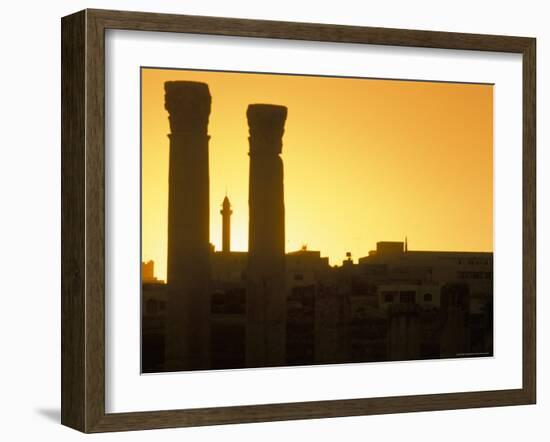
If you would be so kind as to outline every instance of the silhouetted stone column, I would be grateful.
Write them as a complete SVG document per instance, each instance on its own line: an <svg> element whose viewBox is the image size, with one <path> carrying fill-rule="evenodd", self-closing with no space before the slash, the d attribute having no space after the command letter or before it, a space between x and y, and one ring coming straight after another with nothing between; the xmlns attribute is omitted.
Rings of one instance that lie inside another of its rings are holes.
<svg viewBox="0 0 550 442"><path fill-rule="evenodd" d="M168 306L166 366L171 370L209 368L210 339L209 308L210 303L209 282L210 277L209 216L209 155L208 151L209 137L207 129L211 105L211 98L207 84L187 81L171 81L165 83L165 107L169 114L170 129L168 227L168 257L167 266Z"/></svg>
<svg viewBox="0 0 550 442"><path fill-rule="evenodd" d="M469 309L469 285L462 283L447 283L441 289L441 311L443 327L442 328L440 352L442 357L450 357L463 356L470 352L470 348L468 344L469 340L467 321Z"/></svg>
<svg viewBox="0 0 550 442"><path fill-rule="evenodd" d="M247 280L248 287L247 300L247 366L271 366L285 364L285 324L286 302L285 275L285 232L283 163L280 157L282 149L282 139L287 112L287 107L264 104L253 104L248 107L247 114L249 127L250 165L249 188L249 246Z"/></svg>
<svg viewBox="0 0 550 442"><path fill-rule="evenodd" d="M405 304L396 304L388 307L388 360L405 360L418 359L420 355L421 327L420 320L420 307L416 304L410 302Z"/></svg>

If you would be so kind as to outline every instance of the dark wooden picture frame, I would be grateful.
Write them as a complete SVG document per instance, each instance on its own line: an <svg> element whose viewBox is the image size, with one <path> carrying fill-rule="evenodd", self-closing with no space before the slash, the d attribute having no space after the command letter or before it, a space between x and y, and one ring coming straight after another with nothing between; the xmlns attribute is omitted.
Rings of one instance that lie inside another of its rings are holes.
<svg viewBox="0 0 550 442"><path fill-rule="evenodd" d="M534 38L316 24L99 10L84 10L62 19L62 313L62 424L86 432L99 432L345 416L530 404L536 402L536 157L536 42ZM502 52L522 54L523 76L523 316L522 358L523 384L519 389L338 400L126 413L105 413L105 267L105 29L118 29L332 42Z"/></svg>

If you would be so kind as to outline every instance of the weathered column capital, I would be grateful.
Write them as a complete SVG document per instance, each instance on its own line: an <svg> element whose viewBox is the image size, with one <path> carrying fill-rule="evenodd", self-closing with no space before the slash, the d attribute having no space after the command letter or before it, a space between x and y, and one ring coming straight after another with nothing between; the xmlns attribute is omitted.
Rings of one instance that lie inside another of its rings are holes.
<svg viewBox="0 0 550 442"><path fill-rule="evenodd" d="M287 115L287 107L279 105L267 104L252 104L248 106L247 115L249 130L250 154L280 154L282 150L282 137L284 133L284 127Z"/></svg>
<svg viewBox="0 0 550 442"><path fill-rule="evenodd" d="M211 107L211 97L207 83L187 81L169 81L165 83L165 108L169 114L170 128L172 135L189 132L196 133L206 133Z"/></svg>

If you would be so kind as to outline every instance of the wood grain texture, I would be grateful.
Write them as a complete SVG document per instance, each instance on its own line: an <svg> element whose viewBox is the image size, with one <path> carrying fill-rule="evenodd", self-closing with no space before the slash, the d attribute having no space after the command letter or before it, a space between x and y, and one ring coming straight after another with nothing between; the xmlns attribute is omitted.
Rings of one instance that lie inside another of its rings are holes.
<svg viewBox="0 0 550 442"><path fill-rule="evenodd" d="M61 135L62 145L61 168L61 223L62 241L61 254L62 258L61 269L61 318L62 322L61 345L62 354L61 369L62 380L61 423L80 430L84 430L85 422L85 339L85 244L85 195L84 191L85 165L84 153L85 143L85 63L83 49L85 38L85 12L80 12L63 19L62 32L62 119Z"/></svg>
<svg viewBox="0 0 550 442"><path fill-rule="evenodd" d="M93 19L93 14L86 10L86 43L85 50L87 67L86 72L86 149L85 153L86 165L86 285L86 363L86 432L90 431L98 425L105 413L105 258L105 87L104 82L105 74L104 28L99 20Z"/></svg>
<svg viewBox="0 0 550 442"><path fill-rule="evenodd" d="M62 423L84 432L114 431L344 416L528 404L534 403L536 398L535 301L536 266L536 185L535 173L536 89L535 40L531 38L300 23L99 10L86 10L62 19ZM523 57L523 368L523 385L522 389L344 400L112 414L105 414L105 226L105 135L104 34L106 29L119 29L318 41L521 53Z"/></svg>
<svg viewBox="0 0 550 442"><path fill-rule="evenodd" d="M106 29L122 29L167 32L182 32L186 33L300 40L418 47L487 51L516 52L520 54L531 39L520 37L428 31L324 24L226 18L119 11L97 10L87 10L98 20L102 21Z"/></svg>
<svg viewBox="0 0 550 442"><path fill-rule="evenodd" d="M531 39L524 49L523 54L523 388L530 399L530 403L536 403L536 39Z"/></svg>

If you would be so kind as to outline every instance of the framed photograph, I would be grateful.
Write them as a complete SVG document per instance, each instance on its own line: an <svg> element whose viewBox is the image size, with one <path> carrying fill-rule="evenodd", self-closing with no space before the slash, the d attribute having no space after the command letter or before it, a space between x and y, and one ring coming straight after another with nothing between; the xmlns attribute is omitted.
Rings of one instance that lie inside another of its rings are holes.
<svg viewBox="0 0 550 442"><path fill-rule="evenodd" d="M87 10L62 18L62 423L84 432L98 432L530 404L536 401L535 241L536 45L534 38L98 10Z"/></svg>

